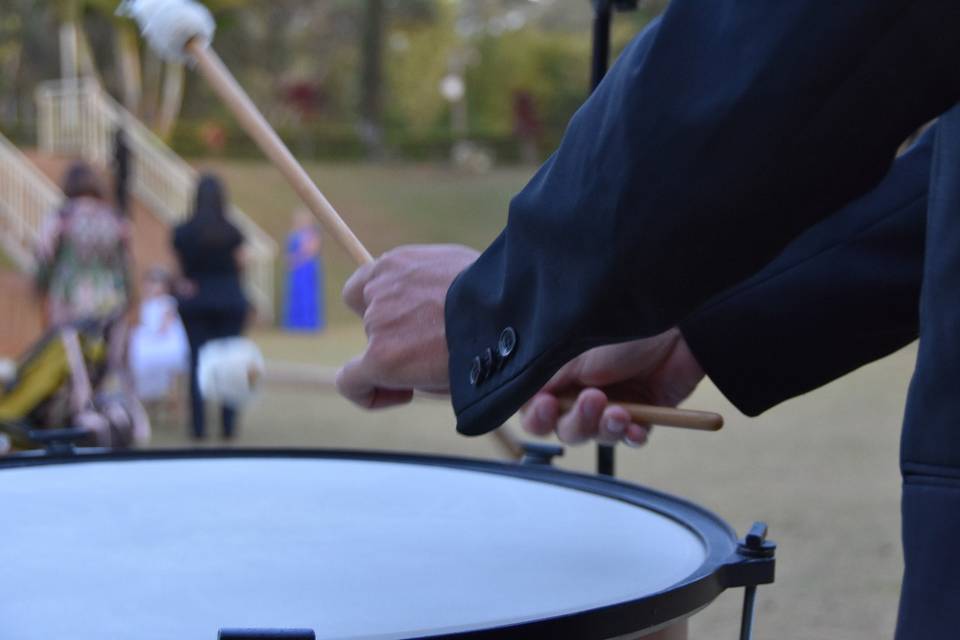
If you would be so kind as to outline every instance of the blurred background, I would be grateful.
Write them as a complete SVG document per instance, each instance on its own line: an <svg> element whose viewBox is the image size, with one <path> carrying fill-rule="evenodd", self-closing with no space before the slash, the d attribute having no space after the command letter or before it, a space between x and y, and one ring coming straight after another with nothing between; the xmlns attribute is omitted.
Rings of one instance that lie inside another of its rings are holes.
<svg viewBox="0 0 960 640"><path fill-rule="evenodd" d="M204 0L217 19L216 49L326 195L375 255L404 243L457 242L483 249L503 228L509 201L557 145L567 122L589 92L591 8L590 0ZM340 302L339 289L354 267L347 255L298 215L298 199L198 77L182 66L159 61L142 42L132 21L115 16L117 0L0 0L0 352L15 367L50 329L49 304L35 286L45 222L64 205L64 174L79 159L96 172L104 186L124 182L129 201L122 208L129 230L132 327L144 326L144 354L152 344L145 303L171 292L149 284L180 270L171 232L194 213L198 172L212 172L223 181L230 219L246 240L242 276L253 314L248 330L269 360L334 367L364 348L363 329ZM776 586L761 588L757 638L866 639L892 635L900 573L897 435L915 348L909 347L818 392L787 403L754 420L743 419L707 381L686 405L725 413L728 425L719 435L658 429L645 449L619 451L619 476L691 499L715 511L741 531L756 519L766 519L781 547ZM162 395L143 393L153 432L148 446L274 446L372 448L503 458L503 452L491 438L467 439L454 434L452 412L444 402L418 402L405 409L370 414L358 411L331 393L268 389L241 417L231 440L191 438L187 364L173 366ZM729 593L694 619L692 638L733 638L739 623L739 593ZM612 35L614 56L667 3L643 1L637 11L617 14ZM558 465L588 473L594 469L590 447L570 450ZM311 300L306 307L291 308L291 299Z"/></svg>

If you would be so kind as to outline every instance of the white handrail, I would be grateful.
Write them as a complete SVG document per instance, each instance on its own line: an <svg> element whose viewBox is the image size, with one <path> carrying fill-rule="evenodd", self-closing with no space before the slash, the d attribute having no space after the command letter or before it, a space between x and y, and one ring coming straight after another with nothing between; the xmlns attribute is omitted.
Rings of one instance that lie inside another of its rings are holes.
<svg viewBox="0 0 960 640"><path fill-rule="evenodd" d="M31 273L35 270L34 250L43 222L48 214L60 206L64 197L62 191L40 171L33 164L21 151L6 138L0 134L0 228L0 241L6 254L22 272Z"/></svg>
<svg viewBox="0 0 960 640"><path fill-rule="evenodd" d="M97 83L87 79L44 82L37 91L39 129L38 136L40 149L45 153L77 155L102 166L111 161L115 132L119 126L123 128L133 161L131 187L134 194L170 225L178 224L187 216L198 177L198 173L137 119L103 91ZM249 248L249 260L246 270L247 289L260 313L267 318L272 318L274 299L274 265L277 249L275 241L238 207L231 206L230 216L245 235Z"/></svg>

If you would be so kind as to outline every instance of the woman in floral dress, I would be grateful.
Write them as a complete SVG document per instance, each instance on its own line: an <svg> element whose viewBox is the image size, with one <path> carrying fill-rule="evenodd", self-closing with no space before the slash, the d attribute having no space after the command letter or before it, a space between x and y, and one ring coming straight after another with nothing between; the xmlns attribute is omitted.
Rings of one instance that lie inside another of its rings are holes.
<svg viewBox="0 0 960 640"><path fill-rule="evenodd" d="M96 173L85 163L76 163L68 170L62 187L67 199L60 209L49 216L42 229L38 249L38 284L46 295L48 323L55 326L83 319L104 319L125 311L130 303L130 282L128 248L130 231L128 225L104 198L104 192Z"/></svg>

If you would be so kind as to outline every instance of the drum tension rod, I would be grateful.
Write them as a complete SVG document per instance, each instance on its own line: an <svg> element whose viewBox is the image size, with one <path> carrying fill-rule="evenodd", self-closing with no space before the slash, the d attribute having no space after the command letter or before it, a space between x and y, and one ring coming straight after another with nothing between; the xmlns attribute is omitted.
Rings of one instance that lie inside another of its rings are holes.
<svg viewBox="0 0 960 640"><path fill-rule="evenodd" d="M742 614L740 640L752 640L752 631L755 612L756 590L758 584L773 582L774 559L776 547L775 543L766 539L768 530L766 523L757 520L752 526L746 535L738 544L737 553L742 556L757 561L753 563L759 571L749 577L744 583L745 590Z"/></svg>

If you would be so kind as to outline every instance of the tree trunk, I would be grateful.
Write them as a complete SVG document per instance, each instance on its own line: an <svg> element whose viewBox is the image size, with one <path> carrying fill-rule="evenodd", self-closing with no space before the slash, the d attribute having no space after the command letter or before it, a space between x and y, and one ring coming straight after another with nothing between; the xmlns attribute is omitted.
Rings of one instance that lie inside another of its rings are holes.
<svg viewBox="0 0 960 640"><path fill-rule="evenodd" d="M77 33L77 25L75 20L68 20L61 23L59 30L60 64L61 77L66 80L73 80L77 78L79 74L79 65L78 61L79 57Z"/></svg>
<svg viewBox="0 0 960 640"><path fill-rule="evenodd" d="M18 123L20 116L20 94L23 44L19 41L10 44L10 49L3 61L2 69L3 77L9 80L9 84L4 86L3 106L0 110L0 118L10 123Z"/></svg>
<svg viewBox="0 0 960 640"><path fill-rule="evenodd" d="M140 119L150 124L151 128L155 125L158 117L164 63L159 57L151 52L147 52L144 58L142 70L143 86L140 105Z"/></svg>
<svg viewBox="0 0 960 640"><path fill-rule="evenodd" d="M380 157L383 153L382 113L383 109L383 50L385 27L385 10L383 0L366 0L364 23L361 76L360 82L361 88L360 112L361 116L361 137L366 147L368 155L372 157Z"/></svg>
<svg viewBox="0 0 960 640"><path fill-rule="evenodd" d="M184 68L182 64L176 63L166 63L165 68L161 102L156 121L155 131L161 139L168 140L173 130L182 105L185 80Z"/></svg>
<svg viewBox="0 0 960 640"><path fill-rule="evenodd" d="M89 39L81 23L76 23L76 40L78 56L78 65L81 76L85 78L91 78L96 80L98 84L102 85L102 79L100 76Z"/></svg>
<svg viewBox="0 0 960 640"><path fill-rule="evenodd" d="M115 24L115 43L117 54L123 106L132 113L138 114L141 106L143 87L138 35L136 29L130 21L115 22Z"/></svg>

